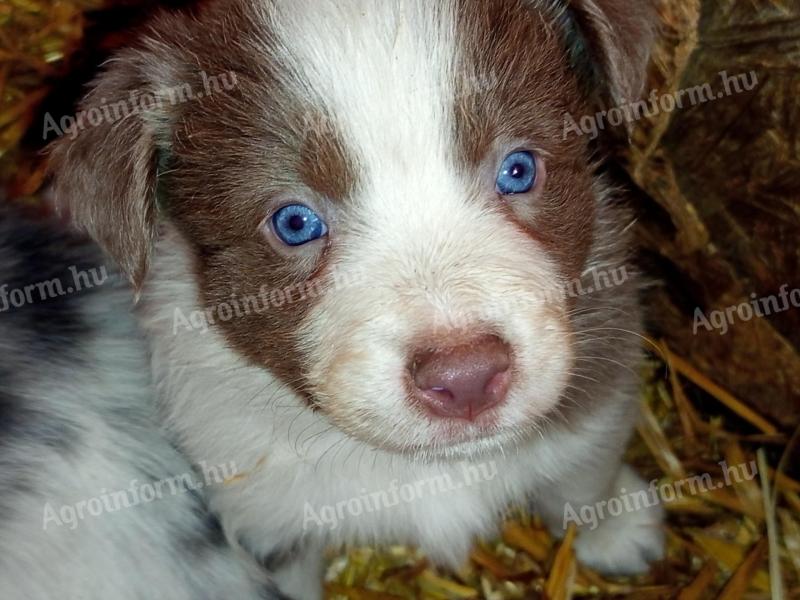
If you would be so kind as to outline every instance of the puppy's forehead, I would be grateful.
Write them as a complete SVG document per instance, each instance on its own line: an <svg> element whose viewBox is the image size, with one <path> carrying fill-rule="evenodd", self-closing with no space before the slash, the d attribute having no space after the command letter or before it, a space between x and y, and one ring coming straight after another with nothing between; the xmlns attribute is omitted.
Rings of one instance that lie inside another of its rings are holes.
<svg viewBox="0 0 800 600"><path fill-rule="evenodd" d="M441 160L451 140L453 99L455 92L454 70L459 52L456 41L454 1L432 2L428 0L361 0L346 2L335 0L278 0L273 5L273 19L283 63L289 70L289 84L331 119L330 129L338 132L367 177L377 166L376 161L383 164L402 162L413 156L416 160ZM383 176L391 176L391 170L383 170Z"/></svg>
<svg viewBox="0 0 800 600"><path fill-rule="evenodd" d="M555 139L570 93L571 82L564 74L564 55L549 19L528 0L275 0L271 8L280 61L287 69L287 84L327 116L326 128L337 134L367 183L379 177L381 186L409 186L408 171L411 167L423 183L425 170L438 171L461 162L474 167L490 150L497 139L513 141L538 135Z"/></svg>

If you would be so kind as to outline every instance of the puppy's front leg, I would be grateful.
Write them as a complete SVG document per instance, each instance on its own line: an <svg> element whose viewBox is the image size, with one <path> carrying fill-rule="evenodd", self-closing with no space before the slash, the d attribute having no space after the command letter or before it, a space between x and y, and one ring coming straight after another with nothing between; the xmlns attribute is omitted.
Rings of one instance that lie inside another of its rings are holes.
<svg viewBox="0 0 800 600"><path fill-rule="evenodd" d="M559 485L537 500L537 508L554 535L561 537L572 523L579 527L575 548L578 559L588 566L606 574L635 574L647 571L651 562L662 559L664 555L663 507L648 484L627 465L619 465L614 468L597 468L594 462L588 468L575 470Z"/></svg>

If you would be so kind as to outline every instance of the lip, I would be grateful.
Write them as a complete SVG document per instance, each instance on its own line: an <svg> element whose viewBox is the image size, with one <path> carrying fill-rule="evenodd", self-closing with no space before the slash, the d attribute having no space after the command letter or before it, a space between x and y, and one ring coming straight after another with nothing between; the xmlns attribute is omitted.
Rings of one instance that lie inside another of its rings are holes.
<svg viewBox="0 0 800 600"><path fill-rule="evenodd" d="M492 426L488 423L479 428L473 427L465 428L452 424L443 428L440 433L436 433L433 437L441 442L437 443L428 443L402 449L402 454L412 454L421 453L427 456L447 457L456 455L461 456L471 456L476 454L480 448L485 448L487 444L499 448L507 447L513 441L513 432L505 428L498 427L495 420Z"/></svg>
<svg viewBox="0 0 800 600"><path fill-rule="evenodd" d="M411 402L412 409L427 420L434 431L432 437L450 444L456 444L494 437L498 431L498 426L502 402L495 405L470 419L446 417L448 415L438 416L433 414L416 399Z"/></svg>

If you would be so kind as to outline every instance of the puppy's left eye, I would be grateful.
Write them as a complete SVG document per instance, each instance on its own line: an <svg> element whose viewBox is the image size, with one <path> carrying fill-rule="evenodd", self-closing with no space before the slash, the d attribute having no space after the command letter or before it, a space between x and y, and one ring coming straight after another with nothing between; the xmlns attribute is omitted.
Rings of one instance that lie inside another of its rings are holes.
<svg viewBox="0 0 800 600"><path fill-rule="evenodd" d="M328 227L319 215L310 208L301 204L293 204L285 206L277 211L272 218L274 230L278 238L285 244L289 246L301 246L307 244L324 236L328 233Z"/></svg>
<svg viewBox="0 0 800 600"><path fill-rule="evenodd" d="M534 187L537 179L537 171L536 158L531 152L525 151L518 151L509 155L504 159L497 177L497 189L501 194L508 195L527 193Z"/></svg>

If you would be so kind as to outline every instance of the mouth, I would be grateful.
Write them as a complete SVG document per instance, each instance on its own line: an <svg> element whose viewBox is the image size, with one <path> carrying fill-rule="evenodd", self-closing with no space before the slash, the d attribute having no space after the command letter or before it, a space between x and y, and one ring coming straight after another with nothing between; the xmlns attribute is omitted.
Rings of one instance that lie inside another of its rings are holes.
<svg viewBox="0 0 800 600"><path fill-rule="evenodd" d="M498 425L495 420L482 425L466 428L461 424L455 422L443 424L438 434L434 436L437 441L414 445L394 450L400 454L422 459L459 459L470 458L495 451L503 451L517 442L521 436L520 431L516 428Z"/></svg>

